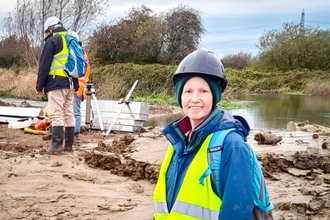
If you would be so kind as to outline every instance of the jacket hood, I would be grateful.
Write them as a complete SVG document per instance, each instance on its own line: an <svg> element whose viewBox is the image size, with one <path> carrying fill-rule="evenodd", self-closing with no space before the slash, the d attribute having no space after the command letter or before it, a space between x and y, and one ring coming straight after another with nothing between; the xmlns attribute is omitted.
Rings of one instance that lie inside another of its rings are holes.
<svg viewBox="0 0 330 220"><path fill-rule="evenodd" d="M247 137L250 131L250 127L248 123L244 117L237 115L232 115L228 112L227 111L223 111L223 116L217 125L214 131L214 132L220 130L236 127L236 129L242 133L245 139Z"/></svg>
<svg viewBox="0 0 330 220"><path fill-rule="evenodd" d="M63 27L58 27L54 29L54 33L48 34L44 39L45 41L56 34L56 33L61 32L66 32L66 29Z"/></svg>

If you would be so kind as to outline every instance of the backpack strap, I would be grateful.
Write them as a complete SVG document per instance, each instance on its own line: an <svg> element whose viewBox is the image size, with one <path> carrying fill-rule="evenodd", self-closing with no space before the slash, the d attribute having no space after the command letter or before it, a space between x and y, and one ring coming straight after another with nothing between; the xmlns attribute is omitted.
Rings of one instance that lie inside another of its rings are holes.
<svg viewBox="0 0 330 220"><path fill-rule="evenodd" d="M221 130L214 132L209 144L208 149L208 158L209 166L200 179L201 180L211 174L212 187L215 193L222 199L221 191L220 180L220 169L223 146L224 141L228 134L232 132L235 132L241 136L245 142L246 142L246 139L241 132L240 132L235 128L228 128L230 129ZM268 213L275 207L269 200L269 195L261 167L257 158L251 147L246 143L246 146L249 148L250 152L251 161L253 169L253 188L255 197L254 200L254 206L255 204L254 213L257 206L257 211L261 212L264 216L266 211L268 218L263 218L266 219L273 220L271 213Z"/></svg>
<svg viewBox="0 0 330 220"><path fill-rule="evenodd" d="M223 148L223 143L228 134L237 130L236 128L228 128L230 129L221 130L217 131L214 133L209 145L208 151L208 155L209 167L211 168L212 174L211 176L212 184L215 190L215 193L220 196L220 191L221 193L220 186L220 174L221 156Z"/></svg>
<svg viewBox="0 0 330 220"><path fill-rule="evenodd" d="M237 131L237 129L235 128L230 128L223 130L219 130L215 132L214 133L209 144L208 149L208 160L209 166L208 168L203 174L200 178L199 181L201 185L204 185L204 180L207 176L211 175L211 179L213 188L216 194L220 197L222 197L220 194L221 190L220 189L220 171L221 159L221 155L223 148L223 143L225 139L229 133Z"/></svg>

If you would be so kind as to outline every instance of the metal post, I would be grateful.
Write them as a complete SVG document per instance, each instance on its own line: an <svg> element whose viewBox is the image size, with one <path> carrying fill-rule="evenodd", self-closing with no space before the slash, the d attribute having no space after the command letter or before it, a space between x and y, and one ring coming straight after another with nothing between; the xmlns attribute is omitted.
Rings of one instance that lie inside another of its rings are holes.
<svg viewBox="0 0 330 220"><path fill-rule="evenodd" d="M102 119L100 110L97 99L96 97L94 88L92 88L92 95L95 107L95 108L98 118L101 132L105 131L104 130L103 121Z"/></svg>
<svg viewBox="0 0 330 220"><path fill-rule="evenodd" d="M88 128L89 126L89 129L92 129L92 120L90 119L91 115L91 111L92 107L91 104L91 100L93 99L95 110L97 114L100 126L101 131L103 132L104 130L103 122L100 111L97 99L95 94L95 90L93 84L94 83L87 83L86 88L86 110L85 123Z"/></svg>
<svg viewBox="0 0 330 220"><path fill-rule="evenodd" d="M87 83L86 88L86 108L85 123L87 128L90 129L91 129L91 122L90 118L91 112L91 106L92 92L92 88L93 84L91 83Z"/></svg>

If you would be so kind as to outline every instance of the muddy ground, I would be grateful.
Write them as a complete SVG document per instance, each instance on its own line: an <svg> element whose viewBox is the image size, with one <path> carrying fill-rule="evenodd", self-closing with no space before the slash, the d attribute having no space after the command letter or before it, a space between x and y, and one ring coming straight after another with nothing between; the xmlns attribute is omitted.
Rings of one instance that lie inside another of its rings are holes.
<svg viewBox="0 0 330 220"><path fill-rule="evenodd" d="M151 220L153 212L152 194L158 175L160 165L168 143L161 133L162 127L144 127L140 133L111 133L105 139L100 131L87 131L81 134L81 143L74 145L74 152L49 155L44 152L50 145L50 141L44 141L41 135L28 134L19 129L8 129L8 124L0 124L0 219L90 219ZM281 136L282 140L275 145L258 144L253 138L262 131L253 130L248 137L248 141L256 153L263 167L270 193L271 201L275 204L274 217L279 220L326 220L330 220L330 129L305 123L290 123L287 131L270 131L277 137ZM164 114L170 115L179 110L176 108L151 106L149 117L157 117Z"/></svg>

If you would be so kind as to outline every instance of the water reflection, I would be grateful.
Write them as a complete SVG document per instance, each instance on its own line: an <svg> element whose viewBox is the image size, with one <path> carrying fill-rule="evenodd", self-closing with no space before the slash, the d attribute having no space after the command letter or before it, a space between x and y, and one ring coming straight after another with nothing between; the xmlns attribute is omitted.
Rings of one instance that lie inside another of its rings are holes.
<svg viewBox="0 0 330 220"><path fill-rule="evenodd" d="M183 117L183 113L179 113L174 115L168 116L163 116L155 118L153 118L144 123L144 126L160 126L164 127L169 123L182 117Z"/></svg>
<svg viewBox="0 0 330 220"><path fill-rule="evenodd" d="M248 101L248 107L245 109L232 110L231 114L238 114L244 116L248 121L252 129L286 129L286 126L289 121L303 121L307 120L314 123L326 126L330 126L330 97L322 96L292 95L266 94L264 95L244 95L237 97L237 101Z"/></svg>
<svg viewBox="0 0 330 220"><path fill-rule="evenodd" d="M244 116L250 125L251 129L266 130L282 130L286 129L287 123L290 121L310 121L310 122L330 127L330 96L318 96L296 95L272 94L259 94L255 95L248 94L236 97L236 102L244 105L248 107L243 109L229 110L232 114ZM154 119L152 119L145 123L146 126L163 126L182 116L182 114L178 114L170 117L165 117Z"/></svg>

